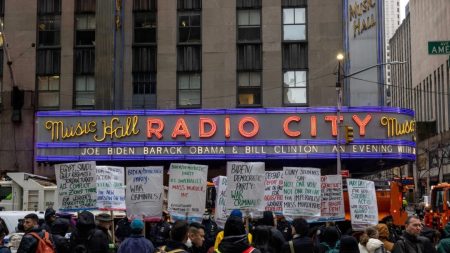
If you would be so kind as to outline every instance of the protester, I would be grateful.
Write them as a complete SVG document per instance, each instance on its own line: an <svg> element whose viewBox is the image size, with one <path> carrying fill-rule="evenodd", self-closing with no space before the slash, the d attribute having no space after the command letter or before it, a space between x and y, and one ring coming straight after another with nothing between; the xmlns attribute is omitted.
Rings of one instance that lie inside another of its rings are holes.
<svg viewBox="0 0 450 253"><path fill-rule="evenodd" d="M261 253L261 251L251 246L250 245L248 238L242 219L236 216L230 216L227 220L224 227L223 236L224 236L219 245L218 250L215 251L218 253Z"/></svg>
<svg viewBox="0 0 450 253"><path fill-rule="evenodd" d="M341 237L339 244L339 253L360 253L359 249L358 242L353 236L349 236L345 235Z"/></svg>
<svg viewBox="0 0 450 253"><path fill-rule="evenodd" d="M190 240L192 245L190 248L190 252L193 253L205 253L209 250L208 249L204 244L205 238L205 227L201 224L196 222L189 224L189 231L188 235L189 239Z"/></svg>
<svg viewBox="0 0 450 253"><path fill-rule="evenodd" d="M205 229L205 240L204 245L205 243L205 248L208 249L214 246L215 239L219 230L217 223L211 218L211 213L208 211L206 211L203 216L202 223Z"/></svg>
<svg viewBox="0 0 450 253"><path fill-rule="evenodd" d="M44 217L45 222L41 225L41 229L46 231L50 233L52 233L51 229L54 222L55 222L56 218L56 212L53 208L49 207L51 208L47 208L45 212Z"/></svg>
<svg viewBox="0 0 450 253"><path fill-rule="evenodd" d="M440 253L446 253L450 252L450 221L444 228L442 236L443 239L439 242L437 249L437 252Z"/></svg>
<svg viewBox="0 0 450 253"><path fill-rule="evenodd" d="M437 245L439 242L441 235L439 231L435 229L424 226L424 224L422 224L422 229L420 235L427 238L436 249Z"/></svg>
<svg viewBox="0 0 450 253"><path fill-rule="evenodd" d="M165 246L162 246L161 249L166 252L175 251L176 249L176 253L189 253L189 248L185 245L188 241L188 237L189 227L187 222L178 220L180 221L175 222L170 232L170 239Z"/></svg>
<svg viewBox="0 0 450 253"><path fill-rule="evenodd" d="M6 227L0 224L0 253L11 253L11 250L5 245L4 244L4 239L7 234L7 230Z"/></svg>
<svg viewBox="0 0 450 253"><path fill-rule="evenodd" d="M388 239L389 241L395 243L400 237L401 233L398 229L393 223L393 217L391 215L384 217L381 221L381 223L386 224L388 228L390 237Z"/></svg>
<svg viewBox="0 0 450 253"><path fill-rule="evenodd" d="M409 216L406 221L405 226L405 230L399 240L394 244L393 253L433 253L437 251L435 249L427 238L420 236L420 233L422 229L422 224L420 220L417 216Z"/></svg>
<svg viewBox="0 0 450 253"><path fill-rule="evenodd" d="M327 227L326 227L322 234L320 238L321 241L319 245L319 252L321 253L325 253L337 248L337 243L340 239L340 234L338 229L334 226L329 226Z"/></svg>
<svg viewBox="0 0 450 253"><path fill-rule="evenodd" d="M394 244L393 242L389 241L390 236L389 234L389 230L386 224L381 224L381 223L376 226L376 227L378 231L379 237L378 239L383 242L385 250L391 252L393 248Z"/></svg>
<svg viewBox="0 0 450 253"><path fill-rule="evenodd" d="M293 233L291 229L291 225L289 223L283 215L281 215L277 223L277 229L282 233L284 238L285 238L285 241L288 241L292 239Z"/></svg>
<svg viewBox="0 0 450 253"><path fill-rule="evenodd" d="M271 244L272 236L271 229L273 229L269 226L259 225L260 226L256 226L254 230L252 231L253 235L253 241L252 246L261 251L261 253L275 253L275 250Z"/></svg>
<svg viewBox="0 0 450 253"><path fill-rule="evenodd" d="M143 221L139 219L134 219L130 225L131 231L131 235L122 242L119 248L117 253L153 253L155 249L151 241L145 238L143 234L144 225L145 225Z"/></svg>
<svg viewBox="0 0 450 253"><path fill-rule="evenodd" d="M241 220L242 222L242 213L240 210L236 209L234 209L230 214L226 222L228 222L229 219L233 218L237 218ZM221 231L217 234L214 246L214 250L217 250L219 245L221 241L224 237L224 231ZM250 233L247 234L248 240L248 241L251 245L252 241L252 234Z"/></svg>
<svg viewBox="0 0 450 253"><path fill-rule="evenodd" d="M65 236L68 231L70 225L68 220L61 218L57 218L53 223L51 229L52 233L52 237L56 253L65 253L70 252L70 244L69 240Z"/></svg>
<svg viewBox="0 0 450 253"><path fill-rule="evenodd" d="M165 245L166 245L168 238L169 240L170 233L172 226L169 222L171 217L169 215L165 210L162 214L162 219L155 225L151 228L150 233L150 239L155 247L159 247Z"/></svg>
<svg viewBox="0 0 450 253"><path fill-rule="evenodd" d="M301 218L296 218L292 223L292 228L291 228L293 236L292 240L287 242L283 245L282 252L285 253L314 253L318 251L314 246L312 238L308 237L309 225L305 219Z"/></svg>
<svg viewBox="0 0 450 253"><path fill-rule="evenodd" d="M264 211L263 213L263 217L261 218L259 222L259 226L263 225L264 226L269 226L271 231L271 237L269 242L270 246L274 251L276 253L282 252L281 251L283 246L286 241L285 240L283 235L276 227L275 220L277 219L271 211Z"/></svg>
<svg viewBox="0 0 450 253"><path fill-rule="evenodd" d="M94 216L91 212L87 211L82 211L78 216L78 220L76 225L76 229L71 234L70 242L72 253L86 252L93 253L108 253L109 247L109 242L108 238L106 234L100 230L96 228Z"/></svg>
<svg viewBox="0 0 450 253"><path fill-rule="evenodd" d="M115 235L116 240L116 244L120 244L122 242L131 235L131 223L128 219L126 216L124 217L118 221L116 226L114 235Z"/></svg>
<svg viewBox="0 0 450 253"><path fill-rule="evenodd" d="M360 237L360 242L358 246L361 253L384 253L385 251L383 242L378 239L379 238L379 234L377 229L375 228L377 227L367 227L364 234Z"/></svg>
<svg viewBox="0 0 450 253"><path fill-rule="evenodd" d="M39 238L42 239L48 239L45 241L51 241L51 236L48 232L41 229L38 224L39 219L37 215L33 213L25 215L23 226L24 226L25 234L22 239L18 248L17 253L35 253L39 242ZM48 245L52 247L54 245Z"/></svg>
<svg viewBox="0 0 450 253"><path fill-rule="evenodd" d="M112 243L113 240L112 239L111 228L113 219L112 218L110 214L106 213L101 213L95 218L97 222L97 228L103 232L107 236L109 243Z"/></svg>

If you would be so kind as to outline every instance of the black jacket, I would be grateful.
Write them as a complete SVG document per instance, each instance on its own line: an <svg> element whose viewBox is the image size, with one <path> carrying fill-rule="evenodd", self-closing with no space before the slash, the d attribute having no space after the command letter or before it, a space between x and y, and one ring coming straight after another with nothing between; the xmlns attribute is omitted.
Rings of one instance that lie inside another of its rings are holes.
<svg viewBox="0 0 450 253"><path fill-rule="evenodd" d="M72 232L70 240L70 247L72 252L77 252L76 250L80 247L84 247L88 249L90 253L108 253L109 249L109 243L107 235L100 230L96 228L95 223L94 216L91 212L83 211L78 218L76 230Z"/></svg>
<svg viewBox="0 0 450 253"><path fill-rule="evenodd" d="M313 241L310 237L300 237L299 235L295 235L292 241L294 249L294 253L317 253L318 249L314 246ZM286 242L283 246L282 253L291 253L289 242Z"/></svg>
<svg viewBox="0 0 450 253"><path fill-rule="evenodd" d="M32 230L28 232L23 236L18 249L16 253L35 253L38 243L38 239L34 237L34 236L29 233L33 232L37 233L42 239L44 236L44 232L39 228L33 228ZM49 233L50 238L51 240L51 236Z"/></svg>
<svg viewBox="0 0 450 253"><path fill-rule="evenodd" d="M171 240L170 239L167 243L165 248L164 251L167 252L177 249L179 249L184 250L176 253L189 253L189 249L183 243Z"/></svg>
<svg viewBox="0 0 450 253"><path fill-rule="evenodd" d="M250 247L250 245L248 241L247 234L243 235L233 236L228 236L224 237L219 245L218 250L221 253L240 253L246 250ZM255 248L252 252L253 253L261 253L261 251Z"/></svg>
<svg viewBox="0 0 450 253"><path fill-rule="evenodd" d="M394 244L394 247L392 253L435 253L436 249L432 246L431 242L425 237L412 235L408 233L405 231L398 241Z"/></svg>

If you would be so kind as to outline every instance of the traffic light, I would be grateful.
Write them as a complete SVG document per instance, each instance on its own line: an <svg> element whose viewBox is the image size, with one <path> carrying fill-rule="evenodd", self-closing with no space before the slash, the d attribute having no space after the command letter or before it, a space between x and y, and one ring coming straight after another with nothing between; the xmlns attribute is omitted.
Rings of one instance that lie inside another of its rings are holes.
<svg viewBox="0 0 450 253"><path fill-rule="evenodd" d="M346 144L347 144L353 141L354 134L353 129L353 127L347 126L345 126L345 136Z"/></svg>

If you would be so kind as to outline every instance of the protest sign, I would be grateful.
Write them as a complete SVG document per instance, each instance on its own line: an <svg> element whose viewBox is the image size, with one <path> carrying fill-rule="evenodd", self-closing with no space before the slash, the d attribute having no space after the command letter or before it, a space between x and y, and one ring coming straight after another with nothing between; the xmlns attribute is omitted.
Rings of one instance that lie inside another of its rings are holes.
<svg viewBox="0 0 450 253"><path fill-rule="evenodd" d="M168 174L170 175L169 184L168 209L175 220L183 220L187 219L193 221L201 221L205 208L206 196L207 178L208 166L204 165L188 164L182 164L172 163Z"/></svg>
<svg viewBox="0 0 450 253"><path fill-rule="evenodd" d="M227 219L227 211L225 205L226 195L227 181L227 177L223 176L220 176L213 178L213 180L216 190L215 212L214 216L215 220L215 221L219 226L223 228Z"/></svg>
<svg viewBox="0 0 450 253"><path fill-rule="evenodd" d="M361 230L369 226L378 224L378 211L376 195L375 190L375 186L373 181L362 180L358 179L347 179L347 184L349 199L351 218L352 228L356 230Z"/></svg>
<svg viewBox="0 0 450 253"><path fill-rule="evenodd" d="M321 187L320 183L321 179L321 173L320 169L314 168L307 168L285 167L283 169L283 179L284 183L283 188L283 214L289 216L308 216L319 217L321 209Z"/></svg>
<svg viewBox="0 0 450 253"><path fill-rule="evenodd" d="M97 207L102 210L126 210L125 200L124 177L124 167L98 166L96 167L97 187Z"/></svg>
<svg viewBox="0 0 450 253"><path fill-rule="evenodd" d="M160 219L162 214L163 196L163 166L151 166L149 167L126 167L126 177L127 181L126 186L126 198L127 214L129 218L139 217L143 217L147 220Z"/></svg>
<svg viewBox="0 0 450 253"><path fill-rule="evenodd" d="M256 210L263 210L264 206L265 172L265 164L262 162L227 162L227 174L226 207L228 210L233 209Z"/></svg>
<svg viewBox="0 0 450 253"><path fill-rule="evenodd" d="M95 209L97 208L96 201L97 197L96 188L96 166L95 162L80 162L78 163L73 163L59 164L55 165L55 173L57 184L59 210L64 211L78 211L82 210Z"/></svg>
<svg viewBox="0 0 450 253"><path fill-rule="evenodd" d="M271 211L275 213L282 214L283 206L283 191L282 193L283 185L283 171L265 171L265 193L264 197L265 205L265 211Z"/></svg>
<svg viewBox="0 0 450 253"><path fill-rule="evenodd" d="M344 220L345 218L345 214L343 198L342 177L341 175L327 175L321 177L321 189L322 193L321 202L321 220L333 221Z"/></svg>

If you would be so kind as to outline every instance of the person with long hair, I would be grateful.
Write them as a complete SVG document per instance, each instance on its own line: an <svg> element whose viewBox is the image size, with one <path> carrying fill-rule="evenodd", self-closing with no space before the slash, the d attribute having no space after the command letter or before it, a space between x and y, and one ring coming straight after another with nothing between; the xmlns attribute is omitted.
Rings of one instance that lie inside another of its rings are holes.
<svg viewBox="0 0 450 253"><path fill-rule="evenodd" d="M360 242L358 246L361 253L385 253L386 251L383 242L378 239L379 235L378 230L374 227L370 227L366 228L364 233L360 238Z"/></svg>

